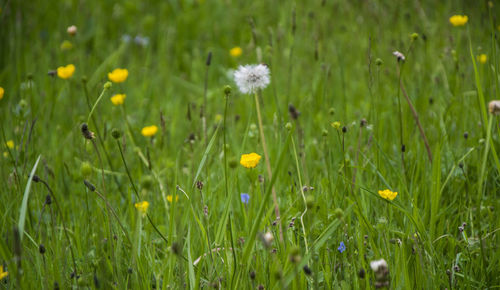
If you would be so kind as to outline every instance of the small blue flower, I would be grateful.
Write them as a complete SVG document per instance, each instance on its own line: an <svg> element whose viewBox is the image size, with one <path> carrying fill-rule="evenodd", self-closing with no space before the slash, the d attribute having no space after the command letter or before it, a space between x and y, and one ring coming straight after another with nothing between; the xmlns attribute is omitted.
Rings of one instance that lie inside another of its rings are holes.
<svg viewBox="0 0 500 290"><path fill-rule="evenodd" d="M346 249L344 242L341 241L339 247L338 246L338 251L341 253L345 251Z"/></svg>
<svg viewBox="0 0 500 290"><path fill-rule="evenodd" d="M250 195L246 193L242 193L240 194L241 200L244 204L248 204L249 203Z"/></svg>

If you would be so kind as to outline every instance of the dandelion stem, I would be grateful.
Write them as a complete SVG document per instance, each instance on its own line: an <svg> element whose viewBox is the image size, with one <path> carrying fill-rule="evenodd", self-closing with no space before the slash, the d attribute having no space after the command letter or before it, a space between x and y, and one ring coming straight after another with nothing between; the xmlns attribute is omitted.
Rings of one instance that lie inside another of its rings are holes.
<svg viewBox="0 0 500 290"><path fill-rule="evenodd" d="M257 114L260 134L262 141L262 145L264 153L266 166L269 180L272 180L272 174L270 162L268 153L267 146L263 129L262 120L261 116L259 100L257 92L254 93ZM275 212L276 218L279 224L280 234L280 241L283 242L283 235L281 222L280 217L279 205L278 205L276 193L274 186L273 185L272 190L273 201L275 208Z"/></svg>

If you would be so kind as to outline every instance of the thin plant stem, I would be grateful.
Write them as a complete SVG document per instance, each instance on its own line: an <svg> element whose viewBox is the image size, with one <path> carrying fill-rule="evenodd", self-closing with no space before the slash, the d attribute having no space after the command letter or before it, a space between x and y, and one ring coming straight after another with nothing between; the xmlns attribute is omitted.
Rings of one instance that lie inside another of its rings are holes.
<svg viewBox="0 0 500 290"><path fill-rule="evenodd" d="M97 145L94 139L91 139L91 141L98 157L101 169L102 183L104 191L105 189L105 184L104 169L102 160L99 152L98 149Z"/></svg>
<svg viewBox="0 0 500 290"><path fill-rule="evenodd" d="M98 141L102 148L110 169L110 170L114 170L110 157L104 145L103 139L98 128L98 124L94 115L92 115L91 118L94 125ZM84 94L86 98L87 104L89 111L93 108L92 107L90 101L90 97L88 92L87 83L86 81L81 82L83 83ZM125 194L122 190L119 183L117 176L113 176L113 178L121 195L125 198Z"/></svg>
<svg viewBox="0 0 500 290"><path fill-rule="evenodd" d="M352 192L354 193L355 190L356 180L357 169L359 165L359 155L361 144L362 133L363 127L364 124L360 124L359 132L358 137L356 153L355 157L355 161L353 170L352 181Z"/></svg>
<svg viewBox="0 0 500 290"><path fill-rule="evenodd" d="M227 151L226 128L227 130L226 123L227 118L228 100L231 92L227 92L225 96L225 104L223 125L223 129L224 163L224 169L225 187L226 199L229 195L228 182L228 176ZM233 256L233 274L231 280L231 285L233 285L236 272L236 268L237 262L234 244L233 239L233 227L231 217L229 214L229 224L230 230L231 248Z"/></svg>
<svg viewBox="0 0 500 290"><path fill-rule="evenodd" d="M209 52L206 62L206 66L204 82L203 106L201 110L202 123L203 131L203 136L205 147L208 145L207 135L206 114L208 101L207 103L208 80L209 68L210 67L212 54L213 53Z"/></svg>
<svg viewBox="0 0 500 290"><path fill-rule="evenodd" d="M47 182L37 177L38 180L46 187L55 203L58 210L61 216L61 220L63 227L65 236L67 240L69 247L73 264L75 276L76 278L77 270L77 269L75 257L72 245L69 236L67 232L68 231L63 215L63 213L55 195L50 187Z"/></svg>
<svg viewBox="0 0 500 290"><path fill-rule="evenodd" d="M226 126L227 112L228 104L228 100L229 94L226 94L225 97L224 119L223 122L223 143L224 163L224 171L225 187L225 191L226 197L227 199L229 193L228 186L227 166L227 153Z"/></svg>
<svg viewBox="0 0 500 290"><path fill-rule="evenodd" d="M401 158L403 170L404 173L406 171L405 166L404 159L405 147L403 139L404 139L403 125L402 114L402 109L400 97L400 91L398 88L397 98L398 102L399 114L399 122L400 134ZM402 67L400 70L399 61L397 66L398 80L398 84L402 83L401 82L401 74Z"/></svg>
<svg viewBox="0 0 500 290"><path fill-rule="evenodd" d="M105 93L109 88L107 85L105 85L101 93L96 101L93 106L88 116L87 120L87 124L91 123L90 122L90 119L95 109L100 101L104 95Z"/></svg>
<svg viewBox="0 0 500 290"><path fill-rule="evenodd" d="M95 189L96 194L104 201L107 207L116 219L118 223L125 235L129 243L132 245L132 243L124 227L120 221L120 220L117 214L107 200L103 194L96 190Z"/></svg>
<svg viewBox="0 0 500 290"><path fill-rule="evenodd" d="M291 138L292 146L295 160L298 178L299 182L300 190L303 200L304 204L304 210L301 215L300 218L302 228L304 237L304 241L306 250L306 255L309 251L309 249L307 240L307 236L303 218L307 212L307 203L304 192L303 187L300 170L299 164L296 147L295 145L294 138Z"/></svg>
<svg viewBox="0 0 500 290"><path fill-rule="evenodd" d="M124 103L121 107L121 111L127 128L127 132L130 137L131 140L134 147L136 147L136 143L134 135L133 135L131 127L127 117L125 105Z"/></svg>
<svg viewBox="0 0 500 290"><path fill-rule="evenodd" d="M119 148L120 155L122 160L128 177L132 185L135 194L138 199L140 198L136 187L134 182L132 178L125 159L123 153L121 146L118 140L116 140L118 148ZM153 228L163 240L164 240L167 245L168 241L155 225L148 214L146 213L148 220L152 226Z"/></svg>
<svg viewBox="0 0 500 290"><path fill-rule="evenodd" d="M259 98L257 92L255 92L254 95L258 120L260 134L262 142L262 145L264 153L266 166L269 180L272 180L272 172L268 153L267 146L263 129L261 114L260 109ZM283 242L283 235L281 222L280 217L280 213L276 193L274 186L273 185L272 190L273 201L275 208L275 214L279 225L280 235L280 241Z"/></svg>
<svg viewBox="0 0 500 290"><path fill-rule="evenodd" d="M407 94L402 83L400 79L400 86L404 96L411 110L416 123L419 129L420 135L424 142L429 160L432 164L432 152L424 131L422 126L420 122L418 114L415 109L411 102L411 101Z"/></svg>

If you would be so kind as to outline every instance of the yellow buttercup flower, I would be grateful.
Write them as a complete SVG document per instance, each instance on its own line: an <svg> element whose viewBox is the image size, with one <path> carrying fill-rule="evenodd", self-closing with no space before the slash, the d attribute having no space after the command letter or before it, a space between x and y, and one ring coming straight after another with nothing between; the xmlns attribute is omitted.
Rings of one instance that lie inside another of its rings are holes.
<svg viewBox="0 0 500 290"><path fill-rule="evenodd" d="M332 127L338 130L340 128L341 124L340 122L336 121L334 122L332 122L331 125Z"/></svg>
<svg viewBox="0 0 500 290"><path fill-rule="evenodd" d="M482 64L485 64L487 61L487 55L485 54L481 54L477 56L478 61Z"/></svg>
<svg viewBox="0 0 500 290"><path fill-rule="evenodd" d="M5 92L3 88L1 86L0 89L0 100L3 99L4 93Z"/></svg>
<svg viewBox="0 0 500 290"><path fill-rule="evenodd" d="M127 79L128 75L128 70L126 69L115 68L112 72L108 73L108 76L109 80L115 83L119 83L123 82Z"/></svg>
<svg viewBox="0 0 500 290"><path fill-rule="evenodd" d="M171 203L172 203L173 199L172 195L167 195L167 201ZM176 203L179 199L179 197L177 194L176 197Z"/></svg>
<svg viewBox="0 0 500 290"><path fill-rule="evenodd" d="M141 201L143 202L135 203L135 206L140 213L144 216L146 215L149 206L149 202L145 201Z"/></svg>
<svg viewBox="0 0 500 290"><path fill-rule="evenodd" d="M251 153L249 154L243 154L241 155L240 164L245 167L248 168L255 168L258 164L261 158L261 156L255 153Z"/></svg>
<svg viewBox="0 0 500 290"><path fill-rule="evenodd" d="M468 16L466 15L454 15L448 19L453 26L457 27L458 26L464 26L468 21Z"/></svg>
<svg viewBox="0 0 500 290"><path fill-rule="evenodd" d="M154 136L157 132L158 131L158 127L155 125L151 125L153 126L147 126L145 127L141 130L141 134L146 137L150 137Z"/></svg>
<svg viewBox="0 0 500 290"><path fill-rule="evenodd" d="M5 271L4 273L4 269L2 265L0 265L0 280L1 280L7 276L8 276L9 272Z"/></svg>
<svg viewBox="0 0 500 290"><path fill-rule="evenodd" d="M399 192L394 192L388 189L384 190L379 190L378 193L382 198L389 200L391 200L391 201L395 199L398 193Z"/></svg>
<svg viewBox="0 0 500 290"><path fill-rule="evenodd" d="M215 122L220 122L223 118L224 117L220 114L216 114L215 117Z"/></svg>
<svg viewBox="0 0 500 290"><path fill-rule="evenodd" d="M6 144L9 149L13 149L15 144L14 144L13 140L8 140L6 143Z"/></svg>
<svg viewBox="0 0 500 290"><path fill-rule="evenodd" d="M73 64L69 64L65 66L61 66L57 68L57 74L59 78L65 79L69 79L74 74L75 70L75 66Z"/></svg>
<svg viewBox="0 0 500 290"><path fill-rule="evenodd" d="M123 104L126 97L126 95L124 94L116 94L111 97L111 101L115 106Z"/></svg>
<svg viewBox="0 0 500 290"><path fill-rule="evenodd" d="M242 55L242 51L241 47L237 46L231 49L230 50L230 54L231 56L236 58L237 57L241 56Z"/></svg>

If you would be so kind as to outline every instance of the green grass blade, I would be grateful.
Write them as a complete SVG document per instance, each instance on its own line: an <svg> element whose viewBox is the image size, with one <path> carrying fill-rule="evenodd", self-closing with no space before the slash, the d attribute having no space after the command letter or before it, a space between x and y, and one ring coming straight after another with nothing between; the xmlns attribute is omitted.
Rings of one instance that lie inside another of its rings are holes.
<svg viewBox="0 0 500 290"><path fill-rule="evenodd" d="M20 234L20 239L22 240L24 232L25 221L27 210L28 200L32 182L32 179L36 171L39 162L41 157L41 155L39 155L34 165L28 178L27 184L25 189L21 206L20 210L20 214L19 218L18 227Z"/></svg>
<svg viewBox="0 0 500 290"><path fill-rule="evenodd" d="M188 273L190 285L190 289L195 289L196 287L196 281L195 276L193 263L191 253L191 237L190 228L188 228L187 242L187 246L188 266Z"/></svg>
<svg viewBox="0 0 500 290"><path fill-rule="evenodd" d="M211 139L203 155L200 163L198 167L197 171L193 180L193 184L192 186L194 187L198 177L206 161L207 157L210 152L211 148L212 148L217 135L218 131L220 127L218 126Z"/></svg>

